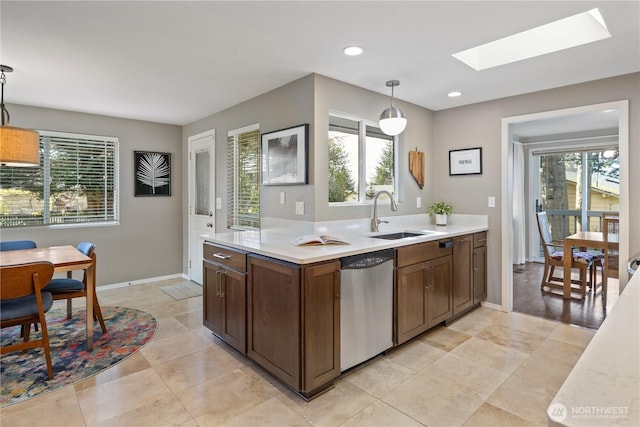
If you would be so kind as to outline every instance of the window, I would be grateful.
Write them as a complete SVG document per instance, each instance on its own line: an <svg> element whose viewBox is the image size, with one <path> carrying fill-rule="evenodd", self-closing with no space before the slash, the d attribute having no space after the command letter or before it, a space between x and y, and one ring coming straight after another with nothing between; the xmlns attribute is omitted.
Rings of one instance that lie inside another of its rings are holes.
<svg viewBox="0 0 640 427"><path fill-rule="evenodd" d="M336 115L329 115L329 138L328 142L329 156L329 203L363 203L374 198L377 191L386 190L395 195L396 178L395 167L396 138L384 134L373 122Z"/></svg>
<svg viewBox="0 0 640 427"><path fill-rule="evenodd" d="M228 132L227 159L228 163L227 184L228 209L227 216L227 224L230 229L260 229L260 162L259 149L260 143L259 124L255 124Z"/></svg>
<svg viewBox="0 0 640 427"><path fill-rule="evenodd" d="M40 131L40 143L41 167L16 167L0 166L0 224L2 228L8 228L43 225L82 224L117 224L119 220L118 165L118 138L45 131Z"/></svg>

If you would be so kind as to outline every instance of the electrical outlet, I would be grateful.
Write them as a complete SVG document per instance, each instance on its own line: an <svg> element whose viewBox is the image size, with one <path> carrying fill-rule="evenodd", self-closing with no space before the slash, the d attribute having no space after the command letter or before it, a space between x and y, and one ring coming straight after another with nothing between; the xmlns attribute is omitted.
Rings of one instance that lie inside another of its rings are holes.
<svg viewBox="0 0 640 427"><path fill-rule="evenodd" d="M416 208L420 209L422 205L421 201L421 197L418 196L416 199Z"/></svg>
<svg viewBox="0 0 640 427"><path fill-rule="evenodd" d="M280 204L285 204L286 202L286 193L284 192L280 192Z"/></svg>
<svg viewBox="0 0 640 427"><path fill-rule="evenodd" d="M304 215L304 202L296 202L295 205L295 213L298 215Z"/></svg>
<svg viewBox="0 0 640 427"><path fill-rule="evenodd" d="M220 197L217 197L216 200L216 209L218 210L222 209L222 202Z"/></svg>
<svg viewBox="0 0 640 427"><path fill-rule="evenodd" d="M496 204L495 197L491 196L489 197L488 198L488 207L493 208L495 207L495 202Z"/></svg>

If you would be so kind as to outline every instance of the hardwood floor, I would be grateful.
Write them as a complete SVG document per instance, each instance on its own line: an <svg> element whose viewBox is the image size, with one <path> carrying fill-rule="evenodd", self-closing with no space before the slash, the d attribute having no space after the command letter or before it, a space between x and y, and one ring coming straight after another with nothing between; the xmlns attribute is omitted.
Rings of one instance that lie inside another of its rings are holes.
<svg viewBox="0 0 640 427"><path fill-rule="evenodd" d="M602 303L601 288L597 287L596 295L589 291L584 300L564 300L560 293L541 291L540 286L544 267L543 263L532 262L521 265L515 265L513 271L513 279L514 287L513 291L514 311L593 329L598 329L608 312L618 299L619 292L618 279L608 279L607 303L605 308ZM598 282L601 275L598 271Z"/></svg>

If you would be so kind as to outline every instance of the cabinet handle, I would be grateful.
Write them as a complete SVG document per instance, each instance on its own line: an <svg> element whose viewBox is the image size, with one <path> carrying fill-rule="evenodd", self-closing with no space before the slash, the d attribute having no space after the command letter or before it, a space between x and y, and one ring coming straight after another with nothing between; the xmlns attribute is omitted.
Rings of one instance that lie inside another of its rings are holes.
<svg viewBox="0 0 640 427"><path fill-rule="evenodd" d="M340 276L340 272L338 271L336 271L332 274L334 274L334 283L337 283L335 297L337 300L341 299L341 289Z"/></svg>
<svg viewBox="0 0 640 427"><path fill-rule="evenodd" d="M223 294L222 293L222 281L221 277L224 273L224 272L220 270L216 272L216 295L221 298L222 298Z"/></svg>
<svg viewBox="0 0 640 427"><path fill-rule="evenodd" d="M223 253L215 253L214 252L213 257L220 259L226 260L231 258L231 256Z"/></svg>
<svg viewBox="0 0 640 427"><path fill-rule="evenodd" d="M220 289L221 287L220 294L220 298L224 298L225 297L226 283L226 274L224 271L220 271L220 275L221 281L220 279L221 284Z"/></svg>
<svg viewBox="0 0 640 427"><path fill-rule="evenodd" d="M473 255L473 271L478 271L477 260L477 255L475 252Z"/></svg>

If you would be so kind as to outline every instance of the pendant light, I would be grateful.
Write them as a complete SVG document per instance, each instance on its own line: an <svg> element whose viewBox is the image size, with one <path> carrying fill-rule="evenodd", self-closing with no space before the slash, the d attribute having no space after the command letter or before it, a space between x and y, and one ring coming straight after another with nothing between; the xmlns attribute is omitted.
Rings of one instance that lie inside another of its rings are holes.
<svg viewBox="0 0 640 427"><path fill-rule="evenodd" d="M2 88L0 104L1 112L0 143L0 166L31 167L40 166L39 135L36 131L9 126L10 117L9 113L4 104L4 88L6 81L5 72L12 72L14 68L4 65L0 65L0 81Z"/></svg>
<svg viewBox="0 0 640 427"><path fill-rule="evenodd" d="M386 82L386 86L391 88L392 92L391 97L391 106L383 111L380 116L379 125L383 133L392 136L398 135L404 131L407 123L407 119L402 111L393 105L393 88L401 83L397 80L391 80Z"/></svg>

